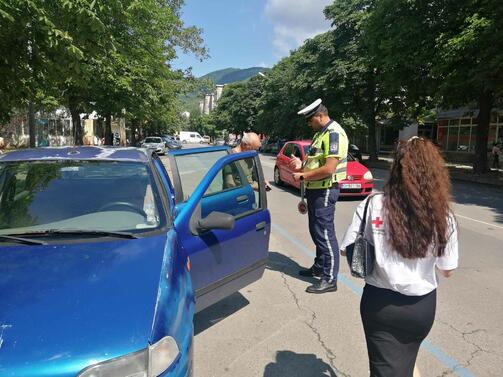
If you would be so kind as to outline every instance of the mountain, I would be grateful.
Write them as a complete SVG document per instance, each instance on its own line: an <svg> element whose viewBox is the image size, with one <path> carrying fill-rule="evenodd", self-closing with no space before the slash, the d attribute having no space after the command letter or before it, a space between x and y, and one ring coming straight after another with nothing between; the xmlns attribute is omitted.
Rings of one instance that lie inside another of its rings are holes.
<svg viewBox="0 0 503 377"><path fill-rule="evenodd" d="M232 68L228 68L211 72L201 77L202 78L208 78L212 80L216 84L227 84L246 80L256 75L260 72L266 72L271 68L257 67L252 67L244 69Z"/></svg>
<svg viewBox="0 0 503 377"><path fill-rule="evenodd" d="M216 84L229 84L247 80L261 72L267 72L271 68L257 67L253 67L244 69L232 68L228 68L211 72L199 78L200 79L204 79L208 78ZM199 106L200 96L197 91L196 91L180 96L181 107L186 111L188 111L192 114L199 112Z"/></svg>

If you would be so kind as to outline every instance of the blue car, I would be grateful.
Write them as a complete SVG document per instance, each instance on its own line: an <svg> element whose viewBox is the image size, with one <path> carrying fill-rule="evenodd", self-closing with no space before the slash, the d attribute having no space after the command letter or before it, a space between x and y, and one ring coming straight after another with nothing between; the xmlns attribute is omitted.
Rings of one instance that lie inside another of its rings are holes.
<svg viewBox="0 0 503 377"><path fill-rule="evenodd" d="M145 150L133 148L67 147L16 151L0 156L0 376L33 377L117 377L192 376L193 314L261 278L266 265L270 230L270 221L260 163L255 152L228 154L228 149L220 147L173 151L163 160Z"/></svg>

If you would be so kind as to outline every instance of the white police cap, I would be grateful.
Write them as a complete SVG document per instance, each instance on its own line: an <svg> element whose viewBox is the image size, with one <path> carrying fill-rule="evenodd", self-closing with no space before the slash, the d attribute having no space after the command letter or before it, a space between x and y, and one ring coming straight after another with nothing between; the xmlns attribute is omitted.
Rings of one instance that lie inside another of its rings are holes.
<svg viewBox="0 0 503 377"><path fill-rule="evenodd" d="M321 99L317 99L312 103L301 110L296 114L300 115L304 115L307 118L309 118L317 113L319 109L322 102L322 100Z"/></svg>

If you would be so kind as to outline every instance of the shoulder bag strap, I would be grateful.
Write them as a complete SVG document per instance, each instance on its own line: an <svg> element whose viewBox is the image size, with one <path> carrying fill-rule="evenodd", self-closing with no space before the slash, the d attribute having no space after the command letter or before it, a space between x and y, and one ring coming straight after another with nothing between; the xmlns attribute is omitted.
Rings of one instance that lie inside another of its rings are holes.
<svg viewBox="0 0 503 377"><path fill-rule="evenodd" d="M358 234L361 235L363 235L365 229L366 223L366 218L369 204L373 196L377 194L371 194L368 198L366 203L365 206L363 216L360 225Z"/></svg>

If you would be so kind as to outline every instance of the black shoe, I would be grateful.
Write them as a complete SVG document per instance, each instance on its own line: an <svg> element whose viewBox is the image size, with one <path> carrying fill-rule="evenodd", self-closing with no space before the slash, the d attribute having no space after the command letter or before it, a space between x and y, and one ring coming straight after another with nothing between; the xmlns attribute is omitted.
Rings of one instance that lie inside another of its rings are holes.
<svg viewBox="0 0 503 377"><path fill-rule="evenodd" d="M337 283L338 282L334 281L330 283L325 280L320 280L320 281L306 288L306 292L319 294L327 292L337 291Z"/></svg>
<svg viewBox="0 0 503 377"><path fill-rule="evenodd" d="M309 277L318 277L318 278L322 276L322 270L317 268L313 266L311 268L307 269L300 270L299 273L300 276Z"/></svg>

